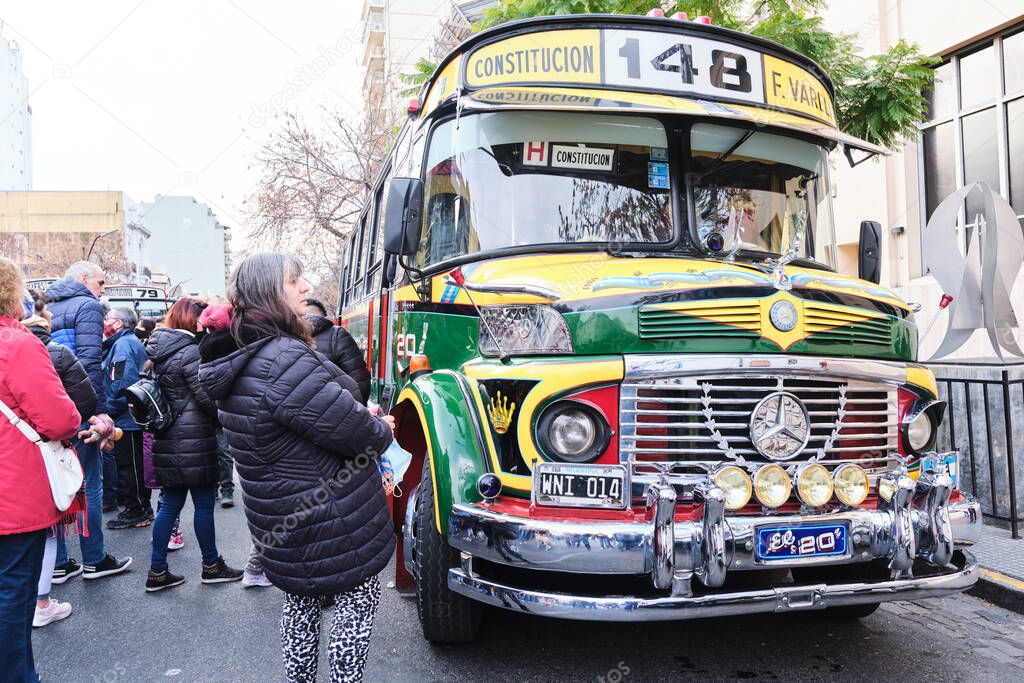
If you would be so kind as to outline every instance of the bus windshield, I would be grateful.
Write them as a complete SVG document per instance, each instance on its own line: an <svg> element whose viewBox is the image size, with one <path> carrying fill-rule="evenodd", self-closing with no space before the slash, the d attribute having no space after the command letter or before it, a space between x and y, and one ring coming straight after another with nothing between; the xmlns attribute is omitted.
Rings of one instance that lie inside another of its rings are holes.
<svg viewBox="0 0 1024 683"><path fill-rule="evenodd" d="M576 113L512 111L466 115L440 123L433 132L427 156L423 237L416 261L421 268L466 254L525 245L585 243L670 243L674 237L669 183L666 133L660 121L648 118Z"/></svg>
<svg viewBox="0 0 1024 683"><path fill-rule="evenodd" d="M796 257L811 259L835 268L835 241L828 176L828 157L824 148L809 142L756 130L713 124L698 123L691 127L690 142L696 241L708 251L743 256L742 252L773 256L793 253Z"/></svg>

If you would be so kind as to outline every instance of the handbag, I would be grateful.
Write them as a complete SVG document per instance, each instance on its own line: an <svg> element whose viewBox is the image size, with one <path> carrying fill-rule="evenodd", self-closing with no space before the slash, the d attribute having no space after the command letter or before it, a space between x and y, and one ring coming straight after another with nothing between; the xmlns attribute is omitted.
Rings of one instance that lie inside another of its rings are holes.
<svg viewBox="0 0 1024 683"><path fill-rule="evenodd" d="M0 399L0 410L14 426L40 450L47 474L54 503L59 511L64 512L70 507L77 493L81 490L84 479L84 472L74 450L58 441L44 441L36 431L26 422L18 416Z"/></svg>

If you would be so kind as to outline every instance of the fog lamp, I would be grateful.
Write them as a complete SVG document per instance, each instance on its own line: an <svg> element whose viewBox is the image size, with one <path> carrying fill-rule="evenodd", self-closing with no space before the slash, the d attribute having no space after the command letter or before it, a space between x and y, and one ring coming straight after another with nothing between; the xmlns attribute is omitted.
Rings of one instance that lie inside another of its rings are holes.
<svg viewBox="0 0 1024 683"><path fill-rule="evenodd" d="M714 476L714 481L717 487L722 491L725 498L725 507L729 510L737 510L742 508L749 502L752 492L751 480L746 472L737 466L727 466L718 470Z"/></svg>
<svg viewBox="0 0 1024 683"><path fill-rule="evenodd" d="M892 500L898 488L895 480L885 477L880 477L878 484L878 495L884 500L888 502Z"/></svg>
<svg viewBox="0 0 1024 683"><path fill-rule="evenodd" d="M844 464L835 470L834 477L835 492L838 499L847 506L858 506L867 498L870 488L868 476L865 470L857 464ZM887 500L892 498L891 491Z"/></svg>
<svg viewBox="0 0 1024 683"><path fill-rule="evenodd" d="M808 464L799 470L797 476L797 488L798 496L802 502L811 507L820 507L826 505L832 497L833 491L833 480L828 470L820 464Z"/></svg>
<svg viewBox="0 0 1024 683"><path fill-rule="evenodd" d="M792 490L790 477L780 465L771 464L760 468L755 474L753 480L753 486L756 497L764 505L768 507L779 507L788 500Z"/></svg>
<svg viewBox="0 0 1024 683"><path fill-rule="evenodd" d="M485 473L478 478L477 485L477 489L481 496L486 500L492 500L500 494L502 486L500 478L495 473Z"/></svg>

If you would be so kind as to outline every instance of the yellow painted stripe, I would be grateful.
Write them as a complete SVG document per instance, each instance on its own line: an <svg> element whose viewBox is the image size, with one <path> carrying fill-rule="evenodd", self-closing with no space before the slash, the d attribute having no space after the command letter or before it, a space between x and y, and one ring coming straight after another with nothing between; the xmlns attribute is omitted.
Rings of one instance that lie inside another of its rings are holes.
<svg viewBox="0 0 1024 683"><path fill-rule="evenodd" d="M989 581L1017 591L1024 591L1024 581L1019 580L996 571L984 568L980 568L979 573L981 577Z"/></svg>
<svg viewBox="0 0 1024 683"><path fill-rule="evenodd" d="M930 392L933 397L938 397L938 386L933 372L929 369L921 366L914 366L912 365L907 367L907 382Z"/></svg>
<svg viewBox="0 0 1024 683"><path fill-rule="evenodd" d="M421 424L428 453L427 453L431 474L432 483L435 494L434 498L435 516L435 520L439 534L441 531L440 506L436 504L437 496L437 483L431 439L431 435L426 423L425 416L425 411L419 398L416 394L410 387L406 387L401 392L396 402L396 405L401 404L403 400L409 400L415 408L420 418Z"/></svg>

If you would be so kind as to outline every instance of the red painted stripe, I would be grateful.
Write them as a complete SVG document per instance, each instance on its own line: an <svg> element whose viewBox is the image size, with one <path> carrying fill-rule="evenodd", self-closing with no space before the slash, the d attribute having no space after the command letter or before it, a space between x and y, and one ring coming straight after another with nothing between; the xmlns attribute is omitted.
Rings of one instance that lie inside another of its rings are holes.
<svg viewBox="0 0 1024 683"><path fill-rule="evenodd" d="M389 309L389 293L384 293L381 299L381 314L382 318L380 326L380 332L381 338L379 346L380 351L378 362L378 379L385 380L386 356L388 345L388 341L387 337L389 329L389 322L387 319L387 313Z"/></svg>
<svg viewBox="0 0 1024 683"><path fill-rule="evenodd" d="M374 307L374 301L369 302L368 317L367 348L366 355L366 366L368 371L372 371L372 361L373 339L374 319L373 315Z"/></svg>

